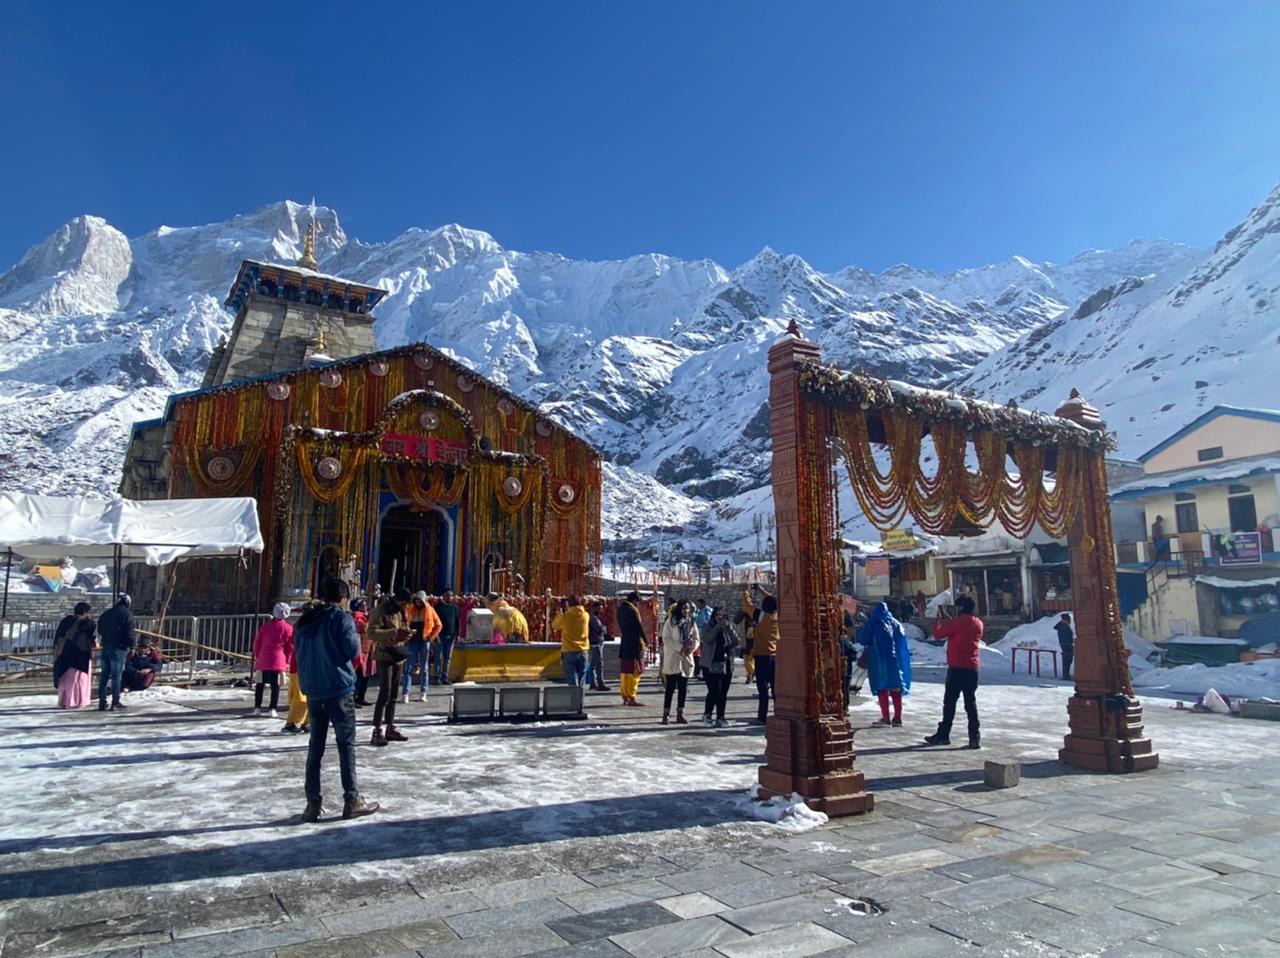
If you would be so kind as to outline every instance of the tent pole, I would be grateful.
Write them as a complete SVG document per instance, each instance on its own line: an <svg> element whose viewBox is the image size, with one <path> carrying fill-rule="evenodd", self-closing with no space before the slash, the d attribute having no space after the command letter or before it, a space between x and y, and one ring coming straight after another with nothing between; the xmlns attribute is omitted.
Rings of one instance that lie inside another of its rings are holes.
<svg viewBox="0 0 1280 958"><path fill-rule="evenodd" d="M7 558L5 572L5 581L3 593L3 607L0 611L0 619L7 619L7 604L9 593L9 577L11 573L13 554L12 548L7 550Z"/></svg>
<svg viewBox="0 0 1280 958"><path fill-rule="evenodd" d="M120 544L116 543L114 547L113 566L113 602L118 602L122 591L120 585L120 562L121 564Z"/></svg>

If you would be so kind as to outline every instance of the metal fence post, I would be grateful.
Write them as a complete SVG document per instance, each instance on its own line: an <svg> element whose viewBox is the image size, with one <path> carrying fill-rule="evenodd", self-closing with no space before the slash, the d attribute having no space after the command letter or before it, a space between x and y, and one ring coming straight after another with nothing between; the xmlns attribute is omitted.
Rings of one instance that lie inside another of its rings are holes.
<svg viewBox="0 0 1280 958"><path fill-rule="evenodd" d="M198 641L198 633L197 624L198 620L193 619L190 637L191 641L189 661L189 681L194 682L199 650Z"/></svg>

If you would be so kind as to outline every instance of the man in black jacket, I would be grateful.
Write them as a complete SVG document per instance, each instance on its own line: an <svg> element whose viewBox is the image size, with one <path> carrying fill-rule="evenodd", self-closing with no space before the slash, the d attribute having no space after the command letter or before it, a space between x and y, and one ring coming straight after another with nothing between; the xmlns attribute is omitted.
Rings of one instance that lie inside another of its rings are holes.
<svg viewBox="0 0 1280 958"><path fill-rule="evenodd" d="M617 617L621 639L620 652L620 683L623 705L640 706L637 697L640 677L643 673L646 637L638 607L640 600L638 592L632 590L618 606Z"/></svg>
<svg viewBox="0 0 1280 958"><path fill-rule="evenodd" d="M114 605L99 618L98 627L101 642L99 690L99 711L109 710L106 697L108 684L111 688L111 710L126 708L121 700L122 674L129 650L136 644L136 621L130 609L132 599L126 594L122 594Z"/></svg>
<svg viewBox="0 0 1280 958"><path fill-rule="evenodd" d="M1071 617L1069 613L1063 613L1054 627L1058 637L1063 661L1063 675L1064 679L1070 679L1074 653L1074 633L1071 623Z"/></svg>

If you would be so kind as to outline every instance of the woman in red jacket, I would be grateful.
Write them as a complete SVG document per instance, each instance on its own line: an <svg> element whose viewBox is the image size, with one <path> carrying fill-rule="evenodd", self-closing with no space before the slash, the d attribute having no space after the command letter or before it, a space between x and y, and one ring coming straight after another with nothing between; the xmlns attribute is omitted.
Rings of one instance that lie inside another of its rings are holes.
<svg viewBox="0 0 1280 958"><path fill-rule="evenodd" d="M944 621L941 610L933 628L935 638L946 639L947 672L944 693L943 716L936 733L923 739L928 745L950 745L950 736L958 699L963 695L968 725L968 748L980 749L980 727L976 698L984 623L974 614L975 602L969 595L961 595L956 603L960 614Z"/></svg>

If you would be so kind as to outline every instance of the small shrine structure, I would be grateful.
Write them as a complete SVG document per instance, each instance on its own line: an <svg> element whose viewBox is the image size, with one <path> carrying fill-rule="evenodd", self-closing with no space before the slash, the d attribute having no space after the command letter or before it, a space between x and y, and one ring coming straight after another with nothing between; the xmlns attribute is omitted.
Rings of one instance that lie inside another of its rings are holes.
<svg viewBox="0 0 1280 958"><path fill-rule="evenodd" d="M1142 710L1130 681L1118 598L1104 458L1112 442L1097 411L1075 392L1052 416L843 371L823 364L818 347L802 339L794 322L769 353L773 493L775 498L780 639L777 657L776 712L767 723L766 763L758 772L765 795L801 794L812 807L835 816L872 811L874 800L854 762L853 735L844 711L838 641L842 626L836 510L837 462L842 459L861 509L876 528L889 532L909 513L921 530L934 534L1001 523L1012 535L1025 538L1037 521L1051 536L1068 538L1076 636L1076 690L1068 705L1068 730L1059 757L1064 762L1100 772L1132 772L1156 767L1159 759L1142 730ZM930 476L920 465L927 442L937 465Z"/></svg>
<svg viewBox="0 0 1280 958"><path fill-rule="evenodd" d="M161 419L135 424L125 463L121 494L142 499L255 496L266 550L245 569L227 571L227 563L185 575L180 597L184 611L237 611L312 592L324 577L338 573L367 587L479 591L520 578L529 593L585 591L587 573L598 568L600 547L600 457L594 448L515 395L426 343L375 351L372 312L385 291L315 270L313 225L308 231L303 255L295 266L244 261L225 301L236 317L228 338L214 353L202 389L170 397Z"/></svg>

